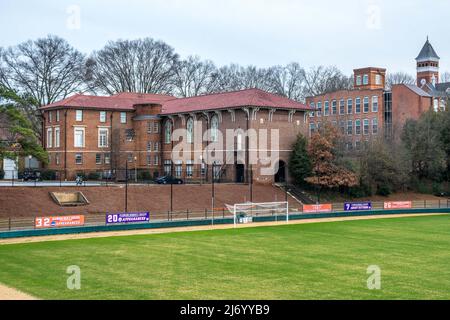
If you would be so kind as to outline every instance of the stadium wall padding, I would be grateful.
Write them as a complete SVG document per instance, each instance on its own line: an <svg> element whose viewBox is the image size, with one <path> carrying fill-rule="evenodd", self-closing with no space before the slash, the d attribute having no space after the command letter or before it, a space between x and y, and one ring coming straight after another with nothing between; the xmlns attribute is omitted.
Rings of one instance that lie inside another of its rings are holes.
<svg viewBox="0 0 450 320"><path fill-rule="evenodd" d="M106 225L47 229L40 229L24 230L0 232L0 239L27 237L43 236L69 234L118 231L169 228L213 225L234 224L233 218L219 218L217 219L188 220L174 221L164 221L136 224ZM310 213L302 214L293 213L289 215L289 220L315 219L360 216L371 216L397 214L415 214L450 213L450 208L429 208L425 209L386 210L357 211L351 212ZM276 216L257 216L253 217L253 222L265 222L282 221L286 220L286 215L280 215Z"/></svg>

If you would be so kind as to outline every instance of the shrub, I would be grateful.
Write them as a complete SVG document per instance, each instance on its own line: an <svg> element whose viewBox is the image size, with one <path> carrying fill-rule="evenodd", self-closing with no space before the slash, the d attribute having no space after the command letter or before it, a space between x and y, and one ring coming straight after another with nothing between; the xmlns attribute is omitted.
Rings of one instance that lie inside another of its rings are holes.
<svg viewBox="0 0 450 320"><path fill-rule="evenodd" d="M44 170L41 172L41 176L42 180L56 180L56 171L52 170Z"/></svg>
<svg viewBox="0 0 450 320"><path fill-rule="evenodd" d="M382 185L377 187L377 195L383 196L387 196L390 195L392 191L391 190L389 186L385 184Z"/></svg>
<svg viewBox="0 0 450 320"><path fill-rule="evenodd" d="M138 179L141 180L151 180L151 176L150 172L146 171L140 171L138 174Z"/></svg>
<svg viewBox="0 0 450 320"><path fill-rule="evenodd" d="M90 172L87 177L90 180L100 180L101 176L101 174L97 172Z"/></svg>

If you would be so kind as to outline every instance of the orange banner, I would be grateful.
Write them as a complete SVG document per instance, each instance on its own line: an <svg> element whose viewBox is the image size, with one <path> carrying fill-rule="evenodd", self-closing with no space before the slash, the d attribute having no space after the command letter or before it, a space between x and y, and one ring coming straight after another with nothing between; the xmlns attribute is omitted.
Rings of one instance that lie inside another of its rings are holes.
<svg viewBox="0 0 450 320"><path fill-rule="evenodd" d="M384 202L384 209L408 209L412 208L412 202L410 201L394 201L392 202Z"/></svg>
<svg viewBox="0 0 450 320"><path fill-rule="evenodd" d="M332 210L332 204L319 204L317 205L303 205L303 212L306 213L314 213L327 212L331 212Z"/></svg>
<svg viewBox="0 0 450 320"><path fill-rule="evenodd" d="M44 217L37 217L35 220L35 227L38 228L54 228L65 227L80 226L84 225L84 216L82 215L75 215L73 216L66 216Z"/></svg>

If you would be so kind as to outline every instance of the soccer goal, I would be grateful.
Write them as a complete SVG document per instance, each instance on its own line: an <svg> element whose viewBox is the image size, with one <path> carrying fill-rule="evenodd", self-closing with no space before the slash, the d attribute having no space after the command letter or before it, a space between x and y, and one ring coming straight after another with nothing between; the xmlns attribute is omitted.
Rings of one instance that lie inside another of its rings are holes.
<svg viewBox="0 0 450 320"><path fill-rule="evenodd" d="M227 205L228 210L233 214L235 228L239 224L244 224L253 222L253 217L264 216L274 216L276 222L280 216L285 216L286 222L290 221L289 220L289 207L288 202L276 202L254 203L248 202L246 203L237 204L231 205Z"/></svg>

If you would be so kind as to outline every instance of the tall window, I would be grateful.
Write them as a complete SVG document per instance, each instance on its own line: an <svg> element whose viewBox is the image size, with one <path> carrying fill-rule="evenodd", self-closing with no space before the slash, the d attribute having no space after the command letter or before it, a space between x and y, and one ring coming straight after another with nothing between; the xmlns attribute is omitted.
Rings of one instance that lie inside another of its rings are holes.
<svg viewBox="0 0 450 320"><path fill-rule="evenodd" d="M53 140L52 135L52 128L48 128L47 131L47 148L52 148L52 141L53 143L52 138Z"/></svg>
<svg viewBox="0 0 450 320"><path fill-rule="evenodd" d="M187 160L186 165L186 176L188 177L192 177L193 175L193 161L191 160Z"/></svg>
<svg viewBox="0 0 450 320"><path fill-rule="evenodd" d="M154 145L154 151L157 152L159 151L159 142L155 142Z"/></svg>
<svg viewBox="0 0 450 320"><path fill-rule="evenodd" d="M164 172L166 176L169 175L171 175L172 168L172 164L171 160L164 160Z"/></svg>
<svg viewBox="0 0 450 320"><path fill-rule="evenodd" d="M317 115L319 118L322 114L322 102L318 102L317 105Z"/></svg>
<svg viewBox="0 0 450 320"><path fill-rule="evenodd" d="M98 132L98 146L99 148L103 148L108 147L108 129L104 128L100 128Z"/></svg>
<svg viewBox="0 0 450 320"><path fill-rule="evenodd" d="M364 97L363 106L363 111L364 113L368 113L369 111L369 97Z"/></svg>
<svg viewBox="0 0 450 320"><path fill-rule="evenodd" d="M104 156L104 160L105 164L110 164L110 155L109 153L105 153Z"/></svg>
<svg viewBox="0 0 450 320"><path fill-rule="evenodd" d="M362 120L359 119L355 120L355 133L356 135L360 135L361 133L361 121Z"/></svg>
<svg viewBox="0 0 450 320"><path fill-rule="evenodd" d="M147 125L147 131L148 133L152 133L153 125L153 123L152 122L148 122Z"/></svg>
<svg viewBox="0 0 450 320"><path fill-rule="evenodd" d="M101 153L97 153L96 156L96 163L97 165L101 165L102 163L102 155Z"/></svg>
<svg viewBox="0 0 450 320"><path fill-rule="evenodd" d="M325 101L324 106L324 116L328 116L329 114L329 101Z"/></svg>
<svg viewBox="0 0 450 320"><path fill-rule="evenodd" d="M120 115L120 123L122 124L126 124L127 122L127 113L125 112L121 112Z"/></svg>
<svg viewBox="0 0 450 320"><path fill-rule="evenodd" d="M355 100L355 113L357 114L361 113L361 98L359 97L358 96Z"/></svg>
<svg viewBox="0 0 450 320"><path fill-rule="evenodd" d="M75 162L78 166L79 165L83 164L83 154L79 153L75 154Z"/></svg>
<svg viewBox="0 0 450 320"><path fill-rule="evenodd" d="M363 77L363 85L368 85L369 81L369 77L366 73Z"/></svg>
<svg viewBox="0 0 450 320"><path fill-rule="evenodd" d="M175 166L175 175L177 178L181 177L182 173L182 162L180 161L178 161Z"/></svg>
<svg viewBox="0 0 450 320"><path fill-rule="evenodd" d="M56 112L56 121L59 122L60 120L60 112L58 109Z"/></svg>
<svg viewBox="0 0 450 320"><path fill-rule="evenodd" d="M379 119L375 118L373 119L372 120L372 132L375 136L378 132L378 120Z"/></svg>
<svg viewBox="0 0 450 320"><path fill-rule="evenodd" d="M378 112L378 96L373 96L372 99L372 112Z"/></svg>
<svg viewBox="0 0 450 320"><path fill-rule="evenodd" d="M76 110L76 121L79 122L83 121L83 111L81 110Z"/></svg>
<svg viewBox="0 0 450 320"><path fill-rule="evenodd" d="M310 117L314 117L315 113L314 111L312 112L310 112L309 115ZM313 102L310 103L311 108L315 109L313 108L315 108L315 103Z"/></svg>
<svg viewBox="0 0 450 320"><path fill-rule="evenodd" d="M310 123L309 127L310 135L311 137L315 132L315 123Z"/></svg>
<svg viewBox="0 0 450 320"><path fill-rule="evenodd" d="M381 75L377 74L375 78L376 84L377 85L381 85L382 83L382 79Z"/></svg>
<svg viewBox="0 0 450 320"><path fill-rule="evenodd" d="M369 133L369 121L368 119L364 119L363 122L363 133L364 135L368 135Z"/></svg>
<svg viewBox="0 0 450 320"><path fill-rule="evenodd" d="M74 147L81 148L85 147L84 146L84 128L75 128L74 131Z"/></svg>
<svg viewBox="0 0 450 320"><path fill-rule="evenodd" d="M347 123L347 135L352 135L353 133L353 124L352 120L348 120Z"/></svg>
<svg viewBox="0 0 450 320"><path fill-rule="evenodd" d="M187 143L193 143L194 127L194 120L191 118L189 118L187 122Z"/></svg>
<svg viewBox="0 0 450 320"><path fill-rule="evenodd" d="M344 113L345 115L345 100L343 99L340 100L339 110L339 114L343 115Z"/></svg>
<svg viewBox="0 0 450 320"><path fill-rule="evenodd" d="M346 133L345 132L345 121L343 120L341 120L339 124L340 128L341 135L342 134Z"/></svg>
<svg viewBox="0 0 450 320"><path fill-rule="evenodd" d="M219 123L218 116L216 115L214 115L211 120L211 139L213 142L217 142L218 141L218 137Z"/></svg>
<svg viewBox="0 0 450 320"><path fill-rule="evenodd" d="M362 79L360 75L359 74L356 78L356 85L359 86L362 84Z"/></svg>
<svg viewBox="0 0 450 320"><path fill-rule="evenodd" d="M50 111L48 113L48 121L50 124L53 120L53 116L52 118L53 113L54 112Z"/></svg>
<svg viewBox="0 0 450 320"><path fill-rule="evenodd" d="M159 123L158 122L154 122L154 128L153 129L154 133L159 133Z"/></svg>
<svg viewBox="0 0 450 320"><path fill-rule="evenodd" d="M159 165L159 156L154 156L154 165L157 166Z"/></svg>
<svg viewBox="0 0 450 320"><path fill-rule="evenodd" d="M332 111L331 111L333 115L337 114L337 102L338 101L334 100L332 102Z"/></svg>
<svg viewBox="0 0 450 320"><path fill-rule="evenodd" d="M100 117L99 121L102 123L105 123L106 121L106 113L105 111L101 111L100 113Z"/></svg>
<svg viewBox="0 0 450 320"><path fill-rule="evenodd" d="M172 125L171 121L167 121L165 125L165 142L166 144L170 144L172 139Z"/></svg>
<svg viewBox="0 0 450 320"><path fill-rule="evenodd" d="M352 114L353 112L353 99L348 99L347 102L347 114Z"/></svg>
<svg viewBox="0 0 450 320"><path fill-rule="evenodd" d="M152 142L148 141L150 142L147 142L147 152L151 152L152 150Z"/></svg>
<svg viewBox="0 0 450 320"><path fill-rule="evenodd" d="M55 129L55 148L59 148L60 146L60 128L58 127L56 128Z"/></svg>

